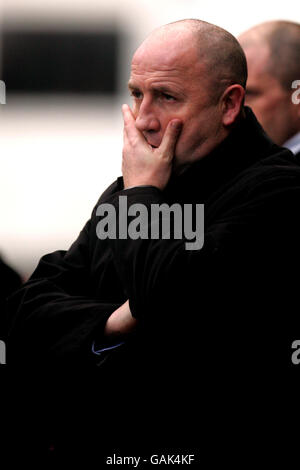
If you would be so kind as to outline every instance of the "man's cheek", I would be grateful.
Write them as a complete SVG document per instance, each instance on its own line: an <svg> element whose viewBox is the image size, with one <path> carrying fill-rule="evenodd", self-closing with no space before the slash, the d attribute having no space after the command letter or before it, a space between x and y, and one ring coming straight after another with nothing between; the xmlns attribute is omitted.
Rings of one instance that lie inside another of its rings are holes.
<svg viewBox="0 0 300 470"><path fill-rule="evenodd" d="M181 158L184 154L185 150L187 150L186 145L185 137L180 134L176 143L174 155L175 159L179 160L180 162Z"/></svg>
<svg viewBox="0 0 300 470"><path fill-rule="evenodd" d="M185 130L184 125L181 130L177 139L175 150L179 149L177 150L184 148L189 141L189 137L188 137L186 129Z"/></svg>

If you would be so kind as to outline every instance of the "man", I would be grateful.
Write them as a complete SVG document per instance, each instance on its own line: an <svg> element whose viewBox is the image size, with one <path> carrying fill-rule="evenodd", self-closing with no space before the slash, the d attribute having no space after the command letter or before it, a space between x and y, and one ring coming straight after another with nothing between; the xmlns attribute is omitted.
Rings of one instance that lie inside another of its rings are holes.
<svg viewBox="0 0 300 470"><path fill-rule="evenodd" d="M294 82L299 80L300 74L300 24L287 21L270 21L255 26L240 35L239 41L245 51L248 67L248 77L246 95L246 104L250 106L263 127L274 142L288 148L296 154L300 155L300 107L298 99L293 100L292 95L297 91L292 87Z"/></svg>
<svg viewBox="0 0 300 470"><path fill-rule="evenodd" d="M83 406L96 401L99 407L96 418L96 405L89 410L98 432L110 436L116 447L124 443L137 454L143 442L147 449L199 449L202 461L206 455L211 463L220 457L233 463L239 452L251 452L254 460L262 448L268 458L264 433L278 429L275 422L281 412L279 381L287 385L292 403L291 345L296 334L297 316L294 308L296 277L288 275L291 264L298 261L300 168L292 153L279 147L267 138L250 109L243 106L247 72L245 56L236 39L221 28L199 20L184 20L157 29L139 47L133 57L129 85L134 107L123 106L124 123L123 174L101 197L90 219L75 242L67 252L59 251L44 257L28 282L10 301L12 320L7 351L8 364L17 364L26 356L26 364L49 368L49 364L74 366L77 374L91 368L99 378L98 387L87 385L88 395ZM151 236L159 220L151 217L138 226L133 216L163 203L165 208L197 209L197 204L204 204L205 218L204 246L187 250L186 237L177 237L177 226L165 237ZM114 226L108 218L104 228L105 212L116 214ZM128 236L146 228L149 236ZM256 443L248 433L254 423ZM118 237L123 226L129 231ZM77 387L73 387L67 398L72 397ZM82 395L73 409L83 402ZM124 212L124 200L129 210Z"/></svg>

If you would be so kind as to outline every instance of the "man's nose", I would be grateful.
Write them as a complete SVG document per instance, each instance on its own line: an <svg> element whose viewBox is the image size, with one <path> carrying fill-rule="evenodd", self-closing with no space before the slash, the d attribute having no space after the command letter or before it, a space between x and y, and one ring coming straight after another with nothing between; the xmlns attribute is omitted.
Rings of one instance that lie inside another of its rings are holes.
<svg viewBox="0 0 300 470"><path fill-rule="evenodd" d="M137 110L136 121L136 128L142 132L154 131L158 132L160 129L160 123L158 118L156 114L152 102L143 101L140 105L139 109Z"/></svg>

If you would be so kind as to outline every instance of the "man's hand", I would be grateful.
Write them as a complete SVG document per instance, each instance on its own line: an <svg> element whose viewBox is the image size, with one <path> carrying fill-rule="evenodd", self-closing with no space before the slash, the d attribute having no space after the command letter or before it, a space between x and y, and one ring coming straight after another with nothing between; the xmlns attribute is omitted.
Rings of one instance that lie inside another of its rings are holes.
<svg viewBox="0 0 300 470"><path fill-rule="evenodd" d="M148 144L143 135L135 126L135 119L129 106L125 104L122 107L124 122L124 136L123 153L122 170L125 188L144 185L151 185L163 190L171 176L172 165L175 149L182 125L179 119L174 119L169 122L159 148L153 148Z"/></svg>
<svg viewBox="0 0 300 470"><path fill-rule="evenodd" d="M105 336L122 336L127 335L133 332L136 327L137 321L134 317L133 319L129 306L129 302L128 300L110 315L106 323L104 331Z"/></svg>

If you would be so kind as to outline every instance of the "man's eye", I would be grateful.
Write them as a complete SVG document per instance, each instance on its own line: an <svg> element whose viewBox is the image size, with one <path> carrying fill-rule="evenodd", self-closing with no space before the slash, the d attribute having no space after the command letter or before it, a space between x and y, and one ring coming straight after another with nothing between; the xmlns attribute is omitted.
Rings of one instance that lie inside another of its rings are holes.
<svg viewBox="0 0 300 470"><path fill-rule="evenodd" d="M131 94L131 96L137 99L140 99L142 95L141 92L134 90L132 90L130 94Z"/></svg>
<svg viewBox="0 0 300 470"><path fill-rule="evenodd" d="M255 97L259 96L260 92L257 90L247 89L246 87L246 91L245 96L248 98L257 98Z"/></svg>
<svg viewBox="0 0 300 470"><path fill-rule="evenodd" d="M174 101L175 99L176 98L171 95L166 93L164 93L162 94L165 100L170 101Z"/></svg>

